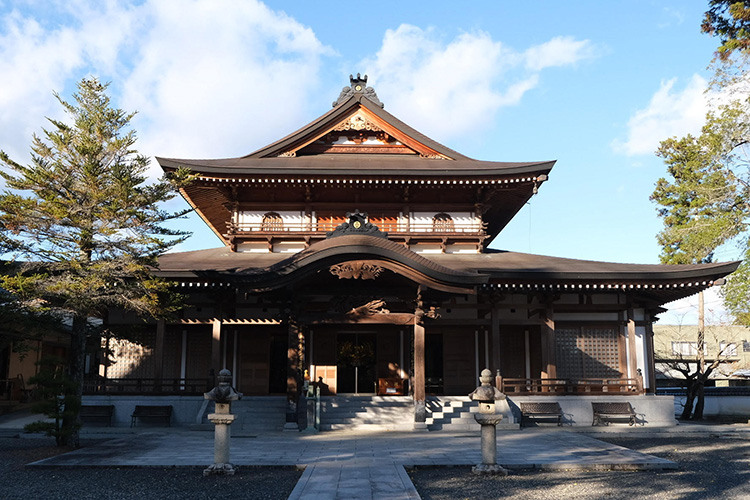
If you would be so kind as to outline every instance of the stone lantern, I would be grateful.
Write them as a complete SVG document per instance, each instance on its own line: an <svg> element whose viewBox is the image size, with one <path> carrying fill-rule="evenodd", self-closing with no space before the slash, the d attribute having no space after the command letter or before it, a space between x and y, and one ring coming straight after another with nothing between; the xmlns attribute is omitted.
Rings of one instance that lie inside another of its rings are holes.
<svg viewBox="0 0 750 500"><path fill-rule="evenodd" d="M481 439L482 463L473 467L472 472L476 474L496 474L507 475L507 470L496 464L496 426L502 419L504 415L496 413L495 400L505 400L506 396L495 387L491 385L492 373L489 369L483 369L480 378L481 385L468 395L472 399L479 402L479 412L473 415L481 427Z"/></svg>
<svg viewBox="0 0 750 500"><path fill-rule="evenodd" d="M233 475L235 470L229 461L230 427L237 415L231 414L231 402L242 398L242 393L238 393L231 385L232 376L230 370L222 369L217 377L218 385L210 391L204 394L204 398L215 402L215 413L208 414L208 420L215 424L215 441L214 445L215 463L203 471L204 476L213 475Z"/></svg>

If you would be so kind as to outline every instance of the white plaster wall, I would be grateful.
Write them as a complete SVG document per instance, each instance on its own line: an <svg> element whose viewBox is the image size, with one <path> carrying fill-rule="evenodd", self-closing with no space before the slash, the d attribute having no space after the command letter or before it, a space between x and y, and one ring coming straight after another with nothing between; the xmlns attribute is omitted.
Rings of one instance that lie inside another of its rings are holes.
<svg viewBox="0 0 750 500"><path fill-rule="evenodd" d="M136 405L157 405L164 406L171 405L173 409L171 420L171 426L186 426L194 424L204 400L203 396L122 396L100 395L83 395L82 400L83 405L115 405L112 421L112 427L130 427L132 414ZM140 427L157 426L166 426L162 423L155 423L143 422L139 419L136 425Z"/></svg>
<svg viewBox="0 0 750 500"><path fill-rule="evenodd" d="M747 417L750 413L750 397L746 396L712 396L708 395L705 397L704 416L714 417L717 416L740 416ZM674 396L674 414L679 415L682 413L685 400L685 396Z"/></svg>
<svg viewBox="0 0 750 500"><path fill-rule="evenodd" d="M455 230L460 232L463 231L471 232L478 231L481 226L481 219L477 217L471 212L444 212L451 216L454 222ZM433 217L437 214L442 212L414 212L410 214L410 222L413 226L411 231L420 232L432 232Z"/></svg>
<svg viewBox="0 0 750 500"><path fill-rule="evenodd" d="M304 217L304 213L301 211L284 211L268 210L266 211L240 211L238 219L239 224L251 224L255 226L259 229L265 214L271 212L278 213L281 217L285 228L301 228Z"/></svg>

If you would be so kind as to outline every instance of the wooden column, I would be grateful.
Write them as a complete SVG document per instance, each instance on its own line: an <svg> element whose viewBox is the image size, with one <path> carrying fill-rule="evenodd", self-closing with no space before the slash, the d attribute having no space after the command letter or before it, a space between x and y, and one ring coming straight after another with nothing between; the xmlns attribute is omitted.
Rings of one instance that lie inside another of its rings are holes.
<svg viewBox="0 0 750 500"><path fill-rule="evenodd" d="M656 383L655 362L654 345L654 339L653 324L651 320L651 314L647 313L645 318L646 322L646 350L647 354L646 367L648 371L648 388L646 392L651 393L656 393Z"/></svg>
<svg viewBox="0 0 750 500"><path fill-rule="evenodd" d="M301 329L295 320L290 319L288 323L288 338L287 361L287 403L286 422L285 429L292 429L297 428L297 411L298 393L299 389L298 384L300 363L299 350L299 338L301 333Z"/></svg>
<svg viewBox="0 0 750 500"><path fill-rule="evenodd" d="M217 318L213 319L212 329L211 368L213 370L214 376L217 376L219 371L224 368L221 358L221 320Z"/></svg>
<svg viewBox="0 0 750 500"><path fill-rule="evenodd" d="M163 376L164 353L165 319L158 319L156 325L156 336L154 350L153 354L155 363L153 376L158 382Z"/></svg>
<svg viewBox="0 0 750 500"><path fill-rule="evenodd" d="M425 329L421 321L423 311L418 308L415 315L414 332L414 387L413 391L415 406L415 423L423 425L426 421L426 411L425 406L426 396L425 385L426 387L425 368Z"/></svg>
<svg viewBox="0 0 750 500"><path fill-rule="evenodd" d="M637 368L638 370L635 336L635 327L634 312L632 308L628 308L627 313L627 332L628 352L628 356L629 378L638 378Z"/></svg>
<svg viewBox="0 0 750 500"><path fill-rule="evenodd" d="M542 378L553 379L557 377L556 362L556 341L554 315L553 309L549 307L545 309L544 318L541 331L542 357Z"/></svg>
<svg viewBox="0 0 750 500"><path fill-rule="evenodd" d="M500 344L500 310L494 303L491 312L491 336L492 346L491 367L488 367L495 373L499 372L502 376L503 375Z"/></svg>

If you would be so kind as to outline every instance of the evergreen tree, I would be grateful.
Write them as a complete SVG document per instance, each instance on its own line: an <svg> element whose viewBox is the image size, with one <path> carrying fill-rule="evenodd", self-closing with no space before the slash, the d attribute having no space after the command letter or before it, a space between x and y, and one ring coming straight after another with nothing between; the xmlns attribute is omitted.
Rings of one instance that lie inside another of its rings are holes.
<svg viewBox="0 0 750 500"><path fill-rule="evenodd" d="M157 257L188 237L189 233L164 227L164 223L182 216L188 211L167 212L161 206L175 196L178 188L190 179L184 170L147 185L146 177L149 160L134 149L137 134L128 126L134 114L112 107L106 91L108 86L93 78L84 78L78 85L71 104L55 94L70 122L49 119L50 127L32 139L30 164L25 167L0 150L0 164L6 168L1 173L7 188L0 196L0 245L8 249L20 266L18 272L4 275L0 284L24 303L56 311L68 318L72 326L67 373L75 388L65 397L74 397L80 406L87 336L98 334L90 320L104 317L108 308L121 308L148 317L161 317L178 307L180 299L169 291L169 283L153 276L152 271L157 264ZM67 414L63 421L63 444L77 445L77 416Z"/></svg>

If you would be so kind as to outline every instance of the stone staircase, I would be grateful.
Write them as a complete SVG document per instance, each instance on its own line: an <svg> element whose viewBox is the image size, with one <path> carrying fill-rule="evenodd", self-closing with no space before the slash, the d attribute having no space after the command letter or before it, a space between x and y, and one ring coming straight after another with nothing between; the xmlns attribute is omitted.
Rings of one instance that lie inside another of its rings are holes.
<svg viewBox="0 0 750 500"><path fill-rule="evenodd" d="M408 396L390 396L386 397L374 396L335 396L335 397L321 397L321 430L376 430L399 431L411 431L414 427L414 404L412 398Z"/></svg>
<svg viewBox="0 0 750 500"><path fill-rule="evenodd" d="M411 396L369 396L340 395L321 397L321 431L339 430L406 431L414 431L414 404ZM232 427L233 434L255 434L284 431L286 404L286 396L249 396L232 403L232 412L238 416ZM478 410L477 403L464 396L429 396L426 405L427 417L426 422L428 431L479 431L479 426L472 416ZM214 427L207 419L207 414L213 412L213 404L209 403L204 413L200 429L210 430ZM520 429L519 424L506 418L497 426L498 430Z"/></svg>
<svg viewBox="0 0 750 500"><path fill-rule="evenodd" d="M473 415L478 411L478 404L465 396L429 396L426 404L427 416L426 423L429 431L452 431L456 432L467 431L479 431L480 426L475 420ZM501 423L497 425L497 430L515 430L520 429L520 424L516 423L515 418L506 415Z"/></svg>

